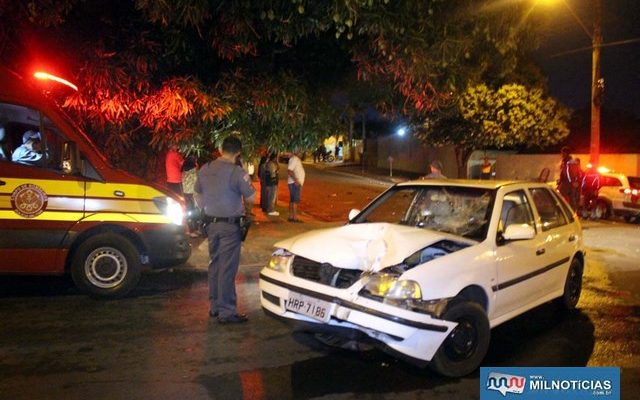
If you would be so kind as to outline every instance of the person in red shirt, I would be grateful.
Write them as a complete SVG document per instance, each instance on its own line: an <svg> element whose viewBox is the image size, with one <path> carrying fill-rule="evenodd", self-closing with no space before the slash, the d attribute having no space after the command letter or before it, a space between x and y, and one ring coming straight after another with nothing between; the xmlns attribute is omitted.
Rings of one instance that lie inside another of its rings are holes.
<svg viewBox="0 0 640 400"><path fill-rule="evenodd" d="M174 192L180 195L184 194L183 193L182 188L182 167L184 162L184 158L182 156L178 151L177 146L172 145L169 149L165 159L166 177L167 186Z"/></svg>

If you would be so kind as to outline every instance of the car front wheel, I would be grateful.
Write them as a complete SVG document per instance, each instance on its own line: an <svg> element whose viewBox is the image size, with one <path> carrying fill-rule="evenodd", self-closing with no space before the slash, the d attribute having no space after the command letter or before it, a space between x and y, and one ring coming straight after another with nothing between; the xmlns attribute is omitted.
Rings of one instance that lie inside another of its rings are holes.
<svg viewBox="0 0 640 400"><path fill-rule="evenodd" d="M453 302L443 315L442 319L459 323L450 333L436 353L430 364L431 369L444 376L455 377L465 376L477 369L487 352L490 340L490 325L485 311L479 304L467 301Z"/></svg>
<svg viewBox="0 0 640 400"><path fill-rule="evenodd" d="M141 265L139 252L133 244L125 238L115 234L108 233L94 236L83 242L76 250L72 260L71 269L71 275L76 285L83 291L95 297L108 298L114 298L123 297L133 289L139 281L141 276Z"/></svg>

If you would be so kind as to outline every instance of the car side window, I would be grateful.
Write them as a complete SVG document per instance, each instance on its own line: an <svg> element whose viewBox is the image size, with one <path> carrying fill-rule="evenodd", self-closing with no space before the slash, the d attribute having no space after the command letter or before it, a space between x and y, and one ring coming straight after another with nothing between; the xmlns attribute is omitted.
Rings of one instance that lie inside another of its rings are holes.
<svg viewBox="0 0 640 400"><path fill-rule="evenodd" d="M565 225L568 223L566 218L558 202L548 188L532 188L530 191L532 195L533 201L540 217L540 221L542 226L542 231L547 231L554 228Z"/></svg>
<svg viewBox="0 0 640 400"><path fill-rule="evenodd" d="M601 186L617 187L622 186L622 184L620 180L614 177L607 176L603 176L601 179Z"/></svg>
<svg viewBox="0 0 640 400"><path fill-rule="evenodd" d="M553 194L556 201L561 207L564 211L565 215L568 219L571 224L575 221L574 214L574 213L566 203L566 202L562 200L558 192L554 191L551 191L552 195Z"/></svg>
<svg viewBox="0 0 640 400"><path fill-rule="evenodd" d="M534 228L535 230L535 225L532 210L525 193L523 190L506 193L503 199L501 212L500 216L499 231L503 233L507 226L517 224L517 225L526 224Z"/></svg>

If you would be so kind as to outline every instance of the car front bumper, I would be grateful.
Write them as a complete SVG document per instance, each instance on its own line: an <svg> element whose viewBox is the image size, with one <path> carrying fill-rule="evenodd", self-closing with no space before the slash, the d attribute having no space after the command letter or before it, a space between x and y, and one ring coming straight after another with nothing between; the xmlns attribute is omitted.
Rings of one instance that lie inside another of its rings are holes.
<svg viewBox="0 0 640 400"><path fill-rule="evenodd" d="M434 318L428 315L405 310L359 296L354 296L348 291L305 281L294 284L284 282L270 271L263 271L260 275L261 305L265 311L275 316L289 320L303 326L307 331L344 333L353 330L363 333L383 350L395 356L417 364L423 364L431 360L443 342L457 323ZM285 302L290 293L300 294L330 303L330 319L326 323L286 309Z"/></svg>

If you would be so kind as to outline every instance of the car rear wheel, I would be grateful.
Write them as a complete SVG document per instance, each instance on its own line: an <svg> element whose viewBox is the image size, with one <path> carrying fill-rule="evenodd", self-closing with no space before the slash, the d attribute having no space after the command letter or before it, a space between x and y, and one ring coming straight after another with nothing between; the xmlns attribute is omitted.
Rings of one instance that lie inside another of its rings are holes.
<svg viewBox="0 0 640 400"><path fill-rule="evenodd" d="M452 377L458 377L467 375L477 369L487 352L490 340L490 325L484 309L477 303L465 301L454 301L441 318L445 320L459 323L449 334L436 353L430 364L430 368L442 375Z"/></svg>
<svg viewBox="0 0 640 400"><path fill-rule="evenodd" d="M130 241L119 235L109 233L94 236L88 239L77 248L73 257L71 267L71 275L76 285L83 291L95 297L108 298L114 298L123 297L133 289L139 281L141 276L141 265L139 252Z"/></svg>
<svg viewBox="0 0 640 400"><path fill-rule="evenodd" d="M594 219L607 219L609 218L611 213L609 205L604 201L600 200L598 201L597 201L596 205L592 213Z"/></svg>
<svg viewBox="0 0 640 400"><path fill-rule="evenodd" d="M583 266L581 260L577 258L574 258L571 263L564 286L564 291L562 296L555 301L561 309L567 311L571 311L575 310L580 298L582 285Z"/></svg>

